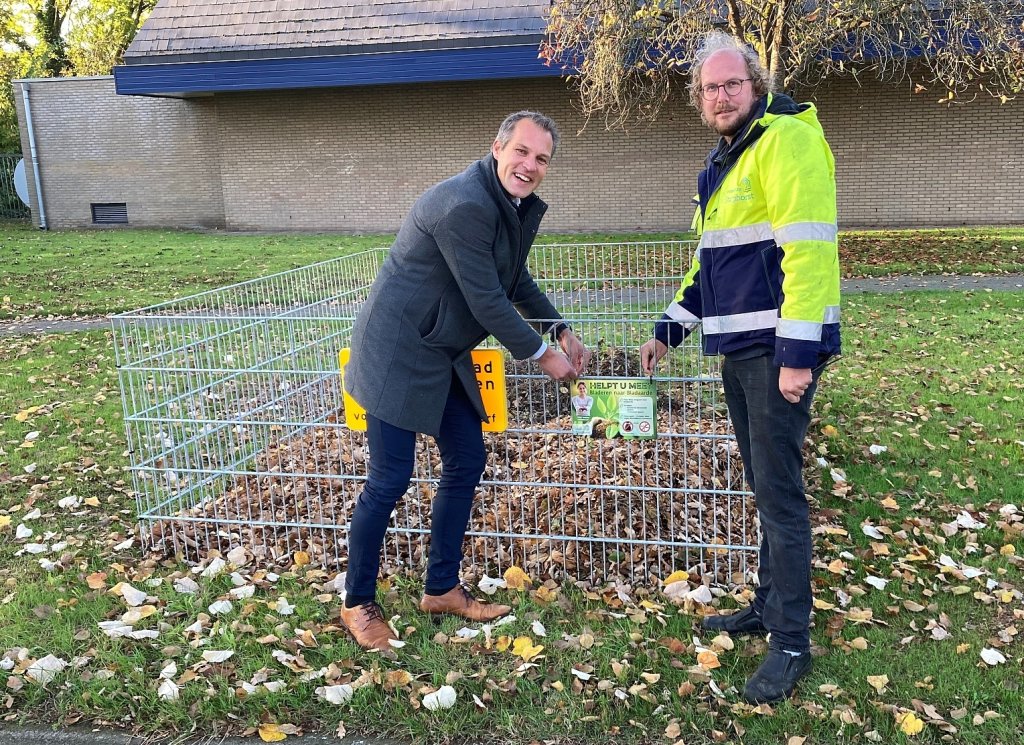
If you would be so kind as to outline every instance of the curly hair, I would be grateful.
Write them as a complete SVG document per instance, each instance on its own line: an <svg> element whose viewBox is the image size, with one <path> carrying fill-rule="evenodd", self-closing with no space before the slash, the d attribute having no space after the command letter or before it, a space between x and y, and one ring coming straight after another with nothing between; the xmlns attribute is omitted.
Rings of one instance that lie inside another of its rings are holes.
<svg viewBox="0 0 1024 745"><path fill-rule="evenodd" d="M701 74L704 63L715 53L721 51L733 51L743 57L754 93L760 97L772 90L772 82L768 72L760 60L755 50L729 34L717 30L708 33L696 54L690 69L689 97L691 104L701 112Z"/></svg>

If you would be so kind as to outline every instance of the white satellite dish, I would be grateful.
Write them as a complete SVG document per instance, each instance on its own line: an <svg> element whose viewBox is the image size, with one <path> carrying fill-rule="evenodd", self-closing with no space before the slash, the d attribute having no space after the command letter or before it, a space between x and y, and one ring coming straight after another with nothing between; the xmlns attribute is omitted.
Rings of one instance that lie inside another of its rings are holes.
<svg viewBox="0 0 1024 745"><path fill-rule="evenodd" d="M24 159L20 159L15 168L13 179L16 192L18 196L26 206L30 206L29 199L29 193L26 174L25 163Z"/></svg>

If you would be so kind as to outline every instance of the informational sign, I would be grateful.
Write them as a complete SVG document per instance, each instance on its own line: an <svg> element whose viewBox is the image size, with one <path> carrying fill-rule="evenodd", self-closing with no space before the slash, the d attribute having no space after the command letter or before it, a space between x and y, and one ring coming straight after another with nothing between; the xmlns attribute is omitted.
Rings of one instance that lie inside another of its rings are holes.
<svg viewBox="0 0 1024 745"><path fill-rule="evenodd" d="M574 434L608 438L646 439L656 437L656 387L654 381L647 378L592 378L579 378L572 385L572 430Z"/></svg>
<svg viewBox="0 0 1024 745"><path fill-rule="evenodd" d="M483 402L487 418L482 427L483 431L500 432L505 431L508 426L507 399L503 351L498 349L476 349L471 353L478 386ZM338 355L342 379L346 424L351 430L366 431L366 412L344 389L344 380L345 368L350 358L350 348L343 348Z"/></svg>

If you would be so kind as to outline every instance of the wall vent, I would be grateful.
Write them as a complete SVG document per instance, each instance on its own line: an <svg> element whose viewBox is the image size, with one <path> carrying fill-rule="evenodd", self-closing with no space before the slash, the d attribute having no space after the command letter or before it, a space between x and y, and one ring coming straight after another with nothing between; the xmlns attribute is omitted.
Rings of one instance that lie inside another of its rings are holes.
<svg viewBox="0 0 1024 745"><path fill-rule="evenodd" d="M128 219L126 203L91 203L92 220L93 224L98 224L102 225L111 224L128 224Z"/></svg>

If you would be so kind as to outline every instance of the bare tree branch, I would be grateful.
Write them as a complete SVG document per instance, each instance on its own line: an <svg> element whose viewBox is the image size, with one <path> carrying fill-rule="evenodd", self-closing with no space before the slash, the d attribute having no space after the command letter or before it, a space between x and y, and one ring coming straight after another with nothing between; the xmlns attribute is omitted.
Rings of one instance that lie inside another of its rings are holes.
<svg viewBox="0 0 1024 745"><path fill-rule="evenodd" d="M680 73L685 71L702 36L716 26L753 46L778 84L786 88L813 87L839 75L871 75L891 83L914 78L917 91L936 87L946 101L987 93L1005 100L1024 90L1024 0L823 0L813 3L796 0L553 0L544 54L571 74L586 114L602 116L611 127L657 116Z"/></svg>

